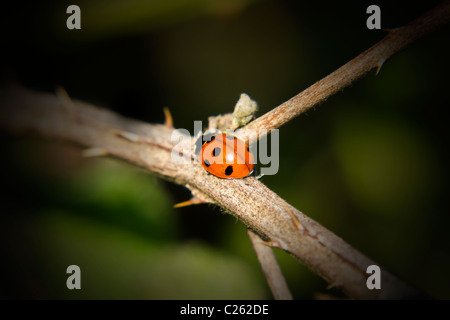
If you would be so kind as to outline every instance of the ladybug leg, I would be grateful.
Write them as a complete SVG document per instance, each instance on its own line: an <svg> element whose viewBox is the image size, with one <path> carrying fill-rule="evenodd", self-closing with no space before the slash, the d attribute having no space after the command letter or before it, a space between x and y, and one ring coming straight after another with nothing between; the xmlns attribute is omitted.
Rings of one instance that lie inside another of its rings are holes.
<svg viewBox="0 0 450 320"><path fill-rule="evenodd" d="M255 177L255 178L259 180L260 179L264 176L263 172L262 174L260 168L255 164L254 170L253 171L251 175Z"/></svg>
<svg viewBox="0 0 450 320"><path fill-rule="evenodd" d="M265 175L261 173L257 175L258 174L254 173L254 177L259 180L260 179Z"/></svg>

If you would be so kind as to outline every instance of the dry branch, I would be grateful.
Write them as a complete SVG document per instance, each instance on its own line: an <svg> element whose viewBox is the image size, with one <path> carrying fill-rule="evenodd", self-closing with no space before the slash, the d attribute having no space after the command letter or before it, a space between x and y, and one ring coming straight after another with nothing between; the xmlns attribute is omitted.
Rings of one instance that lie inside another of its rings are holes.
<svg viewBox="0 0 450 320"><path fill-rule="evenodd" d="M376 68L377 72L388 59L427 34L449 22L450 18L450 1L446 0L419 18L404 26L395 29L387 30L389 34L379 42L356 57L326 77L317 82L289 100L258 118L236 132L237 137L248 137L250 143L254 142L272 130L278 128L289 121L319 104ZM258 132L261 128L267 130L258 136ZM249 128L249 132L244 132Z"/></svg>
<svg viewBox="0 0 450 320"><path fill-rule="evenodd" d="M249 229L248 234L258 259L263 270L264 275L273 295L275 300L292 300L292 296L289 289L284 277L274 255L272 248L271 248L264 244L259 236Z"/></svg>
<svg viewBox="0 0 450 320"><path fill-rule="evenodd" d="M6 89L0 92L0 127L12 133L24 134L29 133L53 139L63 140L93 149L86 154L100 155L107 154L141 167L163 178L184 186L191 190L196 200L217 204L226 211L236 216L250 228L269 243L290 253L334 286L340 287L349 296L354 298L379 299L418 298L423 296L383 268L381 272L381 290L369 290L366 285L367 267L375 263L328 230L291 206L260 182L252 177L244 179L225 180L209 175L197 163L175 164L171 159L171 151L175 144L170 140L174 129L166 125L153 125L125 118L110 111L77 101L69 104L51 94L40 93L20 88L14 90ZM447 22L450 16L450 2L447 1L406 26L391 31L383 40L328 76L285 103L247 125L245 129L265 129L269 132L328 98L374 68L379 67L390 57L421 37ZM252 135L249 142L257 141L258 135ZM244 136L244 129L236 133ZM192 137L187 140L192 143ZM185 157L191 158L188 153Z"/></svg>
<svg viewBox="0 0 450 320"><path fill-rule="evenodd" d="M125 118L113 112L74 100L71 107L65 107L61 100L54 95L19 88L0 91L0 127L14 134L30 134L53 139L63 140L96 150L102 150L98 154L108 154L141 167L165 179L187 187L197 199L216 204L237 217L261 237L270 241L273 246L278 247L290 253L333 285L340 287L348 296L356 298L375 299L404 298L417 297L419 293L391 274L382 268L382 290L370 290L366 288L367 267L376 263L366 257L328 230L291 206L269 189L261 182L253 177L231 180L220 179L210 175L197 163L175 164L171 159L171 152L175 143L170 140L174 129L162 124L153 125Z"/></svg>

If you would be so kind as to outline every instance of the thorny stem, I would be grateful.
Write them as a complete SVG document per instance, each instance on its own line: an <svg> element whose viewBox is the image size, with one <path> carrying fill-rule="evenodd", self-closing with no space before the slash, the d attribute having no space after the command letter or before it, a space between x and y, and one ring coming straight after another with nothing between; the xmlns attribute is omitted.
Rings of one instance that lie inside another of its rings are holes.
<svg viewBox="0 0 450 320"><path fill-rule="evenodd" d="M248 234L258 259L263 270L264 275L273 295L275 300L292 300L292 296L279 266L277 262L274 254L272 248L264 244L260 237L251 230L249 228Z"/></svg>
<svg viewBox="0 0 450 320"><path fill-rule="evenodd" d="M248 137L249 143L253 143L263 136L271 131L280 127L294 118L323 102L336 93L342 90L356 80L360 78L377 67L377 73L386 60L429 33L447 23L450 19L450 1L446 0L422 16L406 25L392 30L388 30L389 34L376 44L353 59L326 77L317 82L289 100L258 118L236 132L236 135L240 137ZM267 131L261 131L260 136L258 132L261 128ZM251 129L246 133L245 131Z"/></svg>
<svg viewBox="0 0 450 320"><path fill-rule="evenodd" d="M170 139L175 129L164 125L153 125L125 118L113 112L78 101L74 101L73 108L64 108L61 104L61 100L50 94L40 93L21 88L13 90L0 91L0 128L15 134L27 134L65 141L89 148L85 155L102 156L107 155L118 158L143 168L162 178L187 187L198 201L216 204L229 213L237 217L264 240L268 240L266 244L287 251L334 286L340 287L349 297L367 299L384 299L415 298L423 296L386 270L381 267L382 276L381 290L370 290L366 287L367 267L376 263L359 252L333 233L288 204L260 181L252 177L231 180L221 179L208 174L198 163L177 164L172 161L171 153L176 143ZM188 136L187 142L191 147L194 139Z"/></svg>
<svg viewBox="0 0 450 320"><path fill-rule="evenodd" d="M170 136L175 130L165 125L152 125L122 117L110 111L77 101L69 108L64 108L58 98L53 95L38 93L21 88L14 90L7 89L0 91L0 128L15 134L30 133L48 138L63 140L93 149L96 155L110 155L144 168L160 177L187 187L199 201L214 203L235 216L271 245L287 251L334 286L338 286L350 297L368 299L392 299L425 297L383 268L381 290L367 290L366 283L368 266L376 263L359 252L333 233L288 204L260 181L250 177L245 179L225 180L209 175L196 163L176 164L171 161L171 151L175 145ZM450 1L446 1L420 18L405 26L394 30L380 42L328 76L285 103L247 125L244 129L262 129L273 130L326 99L376 67L380 67L386 59L426 34L447 22L450 15ZM250 142L255 141L259 136L250 136Z"/></svg>

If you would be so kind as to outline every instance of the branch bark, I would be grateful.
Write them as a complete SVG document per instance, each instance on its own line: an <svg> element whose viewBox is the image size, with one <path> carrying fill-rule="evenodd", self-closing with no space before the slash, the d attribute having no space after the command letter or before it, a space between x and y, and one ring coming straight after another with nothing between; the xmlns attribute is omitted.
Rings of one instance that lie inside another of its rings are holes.
<svg viewBox="0 0 450 320"><path fill-rule="evenodd" d="M259 236L252 231L253 230L248 229L248 234L262 269L275 300L292 300L292 296L289 289L284 277L278 264L275 256L272 249L264 244Z"/></svg>
<svg viewBox="0 0 450 320"><path fill-rule="evenodd" d="M390 32L382 40L353 59L326 77L317 82L289 100L260 117L256 119L241 129L237 130L236 135L241 138L248 138L249 143L253 143L263 136L278 128L289 121L319 104L323 102L336 93L342 90L356 80L362 77L377 67L377 73L384 63L393 55L401 51L419 39L436 29L448 23L450 19L450 1L447 0L434 8L417 19L404 26L386 31ZM262 129L267 130L259 132Z"/></svg>
<svg viewBox="0 0 450 320"><path fill-rule="evenodd" d="M69 107L54 95L19 88L0 91L0 127L14 134L31 134L52 139L63 140L97 150L96 154L106 154L129 162L145 169L165 179L187 187L197 199L216 204L237 217L251 229L273 246L280 248L290 253L334 286L340 287L349 297L367 299L392 299L421 297L420 293L382 268L382 279L381 290L369 290L366 285L367 276L366 271L368 266L376 263L359 252L340 238L287 203L258 180L252 177L232 180L220 179L208 174L200 165L191 161L184 164L175 164L171 158L171 152L176 143L171 141L171 136L175 129L161 124L153 125L122 117L116 113L75 100ZM193 145L193 138L189 137L188 144ZM191 159L191 154L183 154L187 158Z"/></svg>
<svg viewBox="0 0 450 320"><path fill-rule="evenodd" d="M280 248L290 253L334 286L340 287L349 297L367 299L385 299L420 298L424 296L381 267L381 290L369 290L366 285L367 267L376 263L359 252L340 238L287 203L255 178L225 180L209 175L196 163L176 164L171 159L171 151L176 144L170 140L175 129L165 125L153 125L125 118L113 112L78 101L69 104L53 95L18 88L0 90L0 127L12 133L21 134L27 133L54 139L63 140L96 150L88 154L102 155L107 154L141 167L165 179L187 187L193 194L196 200L217 204L226 211L236 216L251 229L273 246ZM258 140L258 133L254 131L247 134L246 129L264 129L268 132L280 126L341 90L376 67L380 68L387 59L415 41L448 21L450 16L450 1L446 1L422 17L403 27L392 30L383 40L331 74L291 99L236 132L239 137L248 137L250 143ZM193 143L193 138L189 137L186 142L188 149ZM186 159L192 160L191 153L185 153Z"/></svg>

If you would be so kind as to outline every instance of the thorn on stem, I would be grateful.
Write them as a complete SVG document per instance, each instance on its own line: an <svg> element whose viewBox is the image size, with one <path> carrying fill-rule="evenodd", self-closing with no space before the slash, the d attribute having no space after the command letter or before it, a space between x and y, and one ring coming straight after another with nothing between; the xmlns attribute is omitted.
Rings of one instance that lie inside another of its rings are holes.
<svg viewBox="0 0 450 320"><path fill-rule="evenodd" d="M176 204L172 207L177 208L193 205L203 203L205 203L206 202L196 197L194 197L189 200Z"/></svg>
<svg viewBox="0 0 450 320"><path fill-rule="evenodd" d="M279 241L275 240L271 240L269 241L261 241L260 243L266 246L274 248L283 248L282 244Z"/></svg>
<svg viewBox="0 0 450 320"><path fill-rule="evenodd" d="M375 76L376 74L377 76L381 68L386 60L381 60L383 61L379 61L377 64L377 68Z"/></svg>
<svg viewBox="0 0 450 320"><path fill-rule="evenodd" d="M76 114L75 111L75 105L67 92L62 86L59 85L55 87L55 92L58 99L61 103L64 108L70 113L74 115Z"/></svg>
<svg viewBox="0 0 450 320"><path fill-rule="evenodd" d="M165 121L164 125L168 127L173 128L173 118L168 107L164 107L163 110L165 117Z"/></svg>
<svg viewBox="0 0 450 320"><path fill-rule="evenodd" d="M326 288L327 290L331 290L330 289L339 287L339 285L335 282L331 282Z"/></svg>

